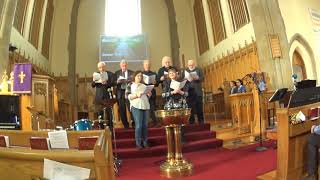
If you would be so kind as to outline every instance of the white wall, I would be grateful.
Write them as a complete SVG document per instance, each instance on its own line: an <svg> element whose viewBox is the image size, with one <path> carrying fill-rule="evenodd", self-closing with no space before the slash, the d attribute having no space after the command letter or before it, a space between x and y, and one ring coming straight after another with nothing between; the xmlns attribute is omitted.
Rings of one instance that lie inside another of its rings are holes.
<svg viewBox="0 0 320 180"><path fill-rule="evenodd" d="M76 72L83 76L86 74L91 77L92 72L97 70L96 65L99 58L99 41L100 35L104 33L104 24L105 0L81 0L80 3L78 18L76 58ZM149 42L149 54L153 64L152 69L157 71L161 64L161 58L166 55L171 55L170 40L168 17L168 13L166 5L163 0L141 0L142 28L142 32L147 35ZM55 74L67 75L69 58L68 53L68 42L70 18L73 2L73 0L63 1L57 0L55 3L55 7L53 27L52 47L51 49L52 69ZM108 64L107 67L110 71L116 71L119 67L118 63L114 64ZM189 43L188 40L184 49L189 52ZM192 57L192 53L188 56Z"/></svg>
<svg viewBox="0 0 320 180"><path fill-rule="evenodd" d="M226 30L227 38L219 43L214 45L214 41L211 21L210 16L209 6L208 5L207 0L202 0L204 8L204 11L208 36L209 46L209 50L203 53L200 57L198 47L198 42L196 39L196 46L198 59L198 63L204 65L213 62L213 59L217 59L218 55L221 58L222 54L226 55L228 50L231 53L233 49L238 50L240 45L242 48L245 44L245 40L249 45L255 37L254 30L251 22L238 30L235 33L233 29L231 17L227 0L220 0L222 12L224 17L224 22ZM194 20L193 5L195 0L191 0L192 14ZM196 27L194 27L195 38L197 39Z"/></svg>
<svg viewBox="0 0 320 180"><path fill-rule="evenodd" d="M146 34L149 41L149 52L150 58L152 62L152 69L156 71L161 67L161 60L163 56L167 55L171 56L170 34L169 29L168 12L167 7L164 0L141 0L142 27L142 33Z"/></svg>
<svg viewBox="0 0 320 180"><path fill-rule="evenodd" d="M196 34L194 34L194 30L193 18L192 13L193 9L189 1L185 1L177 0L179 1L174 1L174 3L176 14L176 19L178 27L178 33L180 44L180 59L183 53L185 57L185 60L192 59L196 59L196 54L197 52L195 44L195 38Z"/></svg>
<svg viewBox="0 0 320 180"><path fill-rule="evenodd" d="M99 41L100 35L104 33L105 0L94 0L94 4L92 0L81 0L79 8L78 16L76 48L76 71L80 76L84 76L84 74L91 76L93 72L97 70L97 63L99 60Z"/></svg>
<svg viewBox="0 0 320 180"><path fill-rule="evenodd" d="M57 1L54 1L54 10L52 26L51 43L50 60L52 72L56 75L62 74L62 75L66 76L68 71L68 63L69 59L68 52L68 45L69 31L70 17L73 4L73 0L63 1L59 0L55 0Z"/></svg>
<svg viewBox="0 0 320 180"><path fill-rule="evenodd" d="M286 27L286 31L288 40L289 42L295 34L299 33L307 42L310 46L314 54L314 60L316 61L312 62L310 56L302 45L297 42L292 43L290 50L290 57L292 61L292 54L293 56L294 49L298 47L298 51L304 60L306 67L307 74L308 78L313 79L317 79L319 84L320 76L320 71L316 72L316 70L320 68L320 61L319 63L320 57L320 37L317 38L314 33L312 28L312 24L311 17L309 12L309 8L316 10L320 13L320 4L319 0L303 0L305 1L297 0L279 0L279 4L284 21Z"/></svg>

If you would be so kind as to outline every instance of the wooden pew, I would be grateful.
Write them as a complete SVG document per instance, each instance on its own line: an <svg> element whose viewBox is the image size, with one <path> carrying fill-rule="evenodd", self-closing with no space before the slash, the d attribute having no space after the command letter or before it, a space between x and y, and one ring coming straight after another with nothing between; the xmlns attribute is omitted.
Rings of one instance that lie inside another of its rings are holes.
<svg viewBox="0 0 320 180"><path fill-rule="evenodd" d="M64 163L81 167L88 168L91 170L89 179L106 180L115 180L115 175L113 169L113 158L111 140L111 132L107 129L104 131L72 131L68 132L68 137L70 149L66 150L34 150L29 148L29 137L33 136L42 137L47 137L47 132L37 131L0 131L0 135L6 135L10 137L9 139L11 147L9 148L0 148L0 169L1 179L15 179L20 180L39 179L43 179L43 162L44 158ZM94 150L77 150L78 144L78 137L89 136L93 135L98 135L99 138L95 145Z"/></svg>
<svg viewBox="0 0 320 180"><path fill-rule="evenodd" d="M277 154L277 174L276 172L277 179L290 180L296 180L300 179L303 174L306 167L307 159L307 140L312 125L320 125L320 118L312 121L307 121L303 123L292 125L294 124L290 124L290 116L295 113L302 111L306 115L308 115L308 110L311 108L315 108L320 106L320 103L315 103L313 104L307 105L294 108L285 108L277 109L277 119L278 123L277 134L278 145Z"/></svg>

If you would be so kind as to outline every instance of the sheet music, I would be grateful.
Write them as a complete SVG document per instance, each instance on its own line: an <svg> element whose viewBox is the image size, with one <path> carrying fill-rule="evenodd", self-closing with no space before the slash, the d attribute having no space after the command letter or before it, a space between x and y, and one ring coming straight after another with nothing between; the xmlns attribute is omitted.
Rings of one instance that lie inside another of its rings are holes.
<svg viewBox="0 0 320 180"><path fill-rule="evenodd" d="M44 165L43 174L44 178L52 180L79 180L88 179L90 175L90 169L79 167L62 163L55 161L53 161L48 159L44 159Z"/></svg>
<svg viewBox="0 0 320 180"><path fill-rule="evenodd" d="M140 92L142 94L146 94L151 92L154 87L154 85L147 85L149 86L142 84L140 84L137 88L136 86L135 92Z"/></svg>
<svg viewBox="0 0 320 180"><path fill-rule="evenodd" d="M189 73L189 72L185 70L185 79L188 79L190 81L195 80L193 79L199 78L199 77L196 71L192 72Z"/></svg>
<svg viewBox="0 0 320 180"><path fill-rule="evenodd" d="M150 85L146 86L144 93L145 94L151 93L151 92L154 87L154 85Z"/></svg>
<svg viewBox="0 0 320 180"><path fill-rule="evenodd" d="M172 80L170 84L170 88L175 90L178 89L182 89L185 85L187 81L185 80L181 82L175 81L176 80Z"/></svg>
<svg viewBox="0 0 320 180"><path fill-rule="evenodd" d="M107 72L100 73L94 72L93 75L93 80L97 83L101 83L108 80L108 76Z"/></svg>
<svg viewBox="0 0 320 180"><path fill-rule="evenodd" d="M143 75L143 79L144 83L149 84L155 84L155 82L156 76L154 75L149 76L144 74Z"/></svg>
<svg viewBox="0 0 320 180"><path fill-rule="evenodd" d="M119 76L118 81L125 80L128 78L122 77L124 76Z"/></svg>
<svg viewBox="0 0 320 180"><path fill-rule="evenodd" d="M62 131L60 131L48 132L48 136L50 141L51 147L51 148L68 149L69 149L67 134L68 133L64 130Z"/></svg>

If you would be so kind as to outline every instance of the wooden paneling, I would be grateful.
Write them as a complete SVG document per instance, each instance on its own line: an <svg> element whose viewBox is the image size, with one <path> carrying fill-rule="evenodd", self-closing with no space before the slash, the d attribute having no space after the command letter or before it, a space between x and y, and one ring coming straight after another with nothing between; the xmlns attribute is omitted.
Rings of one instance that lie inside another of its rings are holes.
<svg viewBox="0 0 320 180"><path fill-rule="evenodd" d="M53 5L53 0L48 0L47 6L45 19L44 26L43 38L42 47L42 53L48 60L49 58L49 52L50 44L51 34L51 30L53 15L54 8Z"/></svg>
<svg viewBox="0 0 320 180"><path fill-rule="evenodd" d="M198 0L194 2L194 13L196 25L198 41L199 51L200 55L207 51L209 49L209 45L207 31L206 23L205 18L204 11L203 7L202 0Z"/></svg>
<svg viewBox="0 0 320 180"><path fill-rule="evenodd" d="M32 15L32 19L30 28L29 41L32 45L38 49L38 43L40 34L40 30L42 15L44 4L45 1L41 0L36 0L38 1L34 1L34 5Z"/></svg>
<svg viewBox="0 0 320 180"><path fill-rule="evenodd" d="M232 54L228 54L227 56L222 57L214 62L203 67L204 71L205 78L204 83L204 87L206 92L216 92L219 87L223 86L224 82L243 78L247 74L254 72L260 71L258 60L258 56L256 50L256 44L254 41L253 43L242 48L237 51L233 50Z"/></svg>
<svg viewBox="0 0 320 180"><path fill-rule="evenodd" d="M231 14L232 19L233 23L234 31L236 31L242 27L250 22L250 19L247 7L246 0L228 0Z"/></svg>
<svg viewBox="0 0 320 180"><path fill-rule="evenodd" d="M221 7L220 0L208 0L208 2L210 13L211 20L213 33L214 39L214 44L217 44L226 38L226 34L225 29L223 17Z"/></svg>
<svg viewBox="0 0 320 180"><path fill-rule="evenodd" d="M28 5L29 0L18 0L17 3L15 14L13 26L17 29L20 34L22 34L23 33L25 17Z"/></svg>

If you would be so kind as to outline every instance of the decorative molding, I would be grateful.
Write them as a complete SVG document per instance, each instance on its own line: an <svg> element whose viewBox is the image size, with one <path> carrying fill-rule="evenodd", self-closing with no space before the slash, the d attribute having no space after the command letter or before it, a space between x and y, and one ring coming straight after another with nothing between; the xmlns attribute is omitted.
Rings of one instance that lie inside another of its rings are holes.
<svg viewBox="0 0 320 180"><path fill-rule="evenodd" d="M34 91L35 95L40 95L47 96L47 83L37 82L35 82L34 85Z"/></svg>

